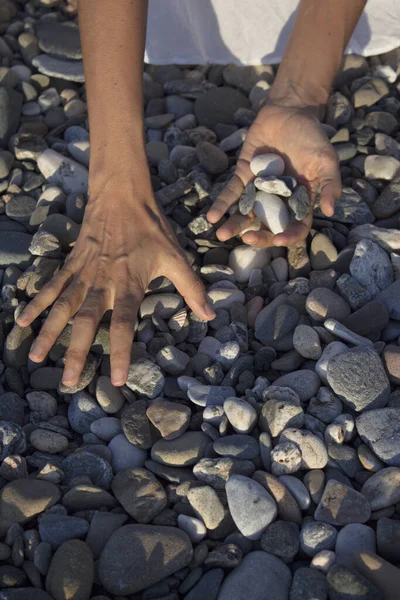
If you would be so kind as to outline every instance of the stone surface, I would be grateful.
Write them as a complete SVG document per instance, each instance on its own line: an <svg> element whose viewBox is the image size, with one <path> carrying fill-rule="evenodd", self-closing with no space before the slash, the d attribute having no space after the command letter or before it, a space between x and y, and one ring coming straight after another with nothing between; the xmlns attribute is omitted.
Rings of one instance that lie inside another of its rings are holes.
<svg viewBox="0 0 400 600"><path fill-rule="evenodd" d="M94 577L94 563L92 553L86 544L79 540L70 540L61 545L54 555L52 559L46 579L46 589L55 600L68 600L71 598L78 600L88 600L90 596Z"/></svg>
<svg viewBox="0 0 400 600"><path fill-rule="evenodd" d="M400 466L400 409L396 408L383 408L378 410L368 411L358 417L356 421L357 430L362 439L374 452L383 462L390 466Z"/></svg>
<svg viewBox="0 0 400 600"><path fill-rule="evenodd" d="M112 483L112 490L118 501L131 516L139 523L147 523L153 520L167 505L167 497L163 488L154 475L144 469L137 468L135 469L126 469L119 472L114 479Z"/></svg>
<svg viewBox="0 0 400 600"><path fill-rule="evenodd" d="M233 475L228 481L226 485L227 500L232 517L236 525L243 535L249 539L256 540L261 537L266 527L273 521L277 514L277 510L275 502L268 492L260 484L253 480L239 475Z"/></svg>
<svg viewBox="0 0 400 600"><path fill-rule="evenodd" d="M277 234L283 232L287 227L289 223L289 214L283 201L278 196L261 191L257 191L253 207L253 211L258 218L272 233Z"/></svg>
<svg viewBox="0 0 400 600"><path fill-rule="evenodd" d="M371 507L364 495L331 478L327 483L320 501L317 507L314 515L315 519L336 526L343 526L352 523L364 523L369 520L371 513Z"/></svg>

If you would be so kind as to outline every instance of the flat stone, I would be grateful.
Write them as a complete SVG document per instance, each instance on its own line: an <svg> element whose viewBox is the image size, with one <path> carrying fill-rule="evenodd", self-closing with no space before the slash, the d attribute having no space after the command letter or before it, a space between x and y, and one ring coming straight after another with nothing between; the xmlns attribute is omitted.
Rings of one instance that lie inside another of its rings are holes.
<svg viewBox="0 0 400 600"><path fill-rule="evenodd" d="M88 532L89 528L88 520L78 517L51 513L42 515L38 520L39 526L39 531L42 542L49 543L54 550L69 540L75 539L84 538Z"/></svg>
<svg viewBox="0 0 400 600"><path fill-rule="evenodd" d="M146 450L150 448L153 443L153 437L150 422L146 416L147 402L144 398L131 403L127 403L121 413L121 424L123 432L128 441L136 447Z"/></svg>
<svg viewBox="0 0 400 600"><path fill-rule="evenodd" d="M84 484L73 486L63 497L63 505L72 510L72 511L89 510L97 510L105 507L111 509L115 508L117 504L113 496L101 488L95 486Z"/></svg>
<svg viewBox="0 0 400 600"><path fill-rule="evenodd" d="M361 490L362 494L367 498L371 506L371 509L375 511L392 506L400 502L400 469L396 467L386 467L373 474L364 484Z"/></svg>
<svg viewBox="0 0 400 600"><path fill-rule="evenodd" d="M85 81L82 61L74 60L62 60L46 54L41 54L32 59L32 64L37 68L39 72L49 76L69 81L81 83Z"/></svg>
<svg viewBox="0 0 400 600"><path fill-rule="evenodd" d="M140 317L142 318L150 317L154 314L156 314L163 319L169 319L179 310L183 307L183 301L182 297L176 294L168 293L163 293L161 294L156 294L145 297L140 306Z"/></svg>
<svg viewBox="0 0 400 600"><path fill-rule="evenodd" d="M327 288L314 288L308 296L306 302L306 309L309 315L315 320L321 322L328 318L337 319L340 323L352 312L347 302L340 296Z"/></svg>
<svg viewBox="0 0 400 600"><path fill-rule="evenodd" d="M264 308L263 308L256 318L255 329L255 337L267 346L279 340L292 332L299 320L299 313L294 307L284 304L276 302L278 298Z"/></svg>
<svg viewBox="0 0 400 600"><path fill-rule="evenodd" d="M302 185L298 185L295 189L289 199L288 203L291 210L294 216L297 221L302 221L306 217L310 210L310 201L306 187Z"/></svg>
<svg viewBox="0 0 400 600"><path fill-rule="evenodd" d="M293 346L302 357L317 360L321 357L322 351L320 339L316 331L311 327L307 325L298 325L294 331L293 340Z"/></svg>
<svg viewBox="0 0 400 600"><path fill-rule="evenodd" d="M112 454L111 464L115 474L126 468L143 467L148 457L147 451L132 444L122 432L112 438L108 447Z"/></svg>
<svg viewBox="0 0 400 600"><path fill-rule="evenodd" d="M311 399L317 393L321 383L317 374L310 370L301 370L283 375L274 381L274 386L288 387L298 394L301 401L305 402Z"/></svg>
<svg viewBox="0 0 400 600"><path fill-rule="evenodd" d="M354 556L360 553L376 553L376 537L375 532L372 528L362 524L353 523L347 525L340 530L337 536L335 547L336 559L337 564L342 565L352 565Z"/></svg>
<svg viewBox="0 0 400 600"><path fill-rule="evenodd" d="M125 402L125 399L119 387L113 386L109 377L102 375L97 379L96 388L96 399L105 413L110 414L115 414L121 409Z"/></svg>
<svg viewBox="0 0 400 600"><path fill-rule="evenodd" d="M373 295L357 281L357 279L347 274L343 274L336 281L337 286L340 293L345 299L353 310L357 310L361 308L372 300Z"/></svg>
<svg viewBox="0 0 400 600"><path fill-rule="evenodd" d="M164 489L153 474L146 470L139 468L122 470L116 475L112 483L112 490L118 501L131 516L139 523L147 523L153 520L167 505L167 497Z"/></svg>
<svg viewBox="0 0 400 600"><path fill-rule="evenodd" d="M400 161L390 156L368 155L364 163L365 177L372 180L377 179L391 181L399 170L400 166Z"/></svg>
<svg viewBox="0 0 400 600"><path fill-rule="evenodd" d="M312 268L316 270L323 270L331 267L338 257L338 253L335 247L328 237L322 233L318 233L313 238L311 243L310 256Z"/></svg>
<svg viewBox="0 0 400 600"><path fill-rule="evenodd" d="M51 483L39 480L25 479L19 479L4 486L0 492L0 535L4 535L10 525L14 523L19 523L23 524L53 505L57 502L60 497L60 493L57 487Z"/></svg>
<svg viewBox="0 0 400 600"><path fill-rule="evenodd" d="M356 244L364 238L366 238L379 244L382 248L388 252L396 251L400 251L400 232L396 229L391 229L381 228L371 224L365 224L354 228L350 232L348 242L352 244Z"/></svg>
<svg viewBox="0 0 400 600"><path fill-rule="evenodd" d="M120 514L102 511L95 511L90 522L90 528L85 540L86 543L92 551L94 558L97 560L100 556L104 547L113 533L123 525L128 518L126 514Z"/></svg>
<svg viewBox="0 0 400 600"><path fill-rule="evenodd" d="M263 404L259 420L259 426L262 431L266 431L274 438L278 436L288 427L302 427L304 423L304 415L302 407L290 401L270 399Z"/></svg>
<svg viewBox="0 0 400 600"><path fill-rule="evenodd" d="M241 564L227 576L222 585L218 598L218 600L246 600L250 598L253 600L264 600L266 589L273 600L287 600L289 593L291 581L291 574L289 569L283 561L269 553L261 551L254 551L245 556Z"/></svg>
<svg viewBox="0 0 400 600"><path fill-rule="evenodd" d="M39 48L44 52L61 59L65 58L78 59L82 59L82 53L80 45L79 32L78 28L70 23L62 23L54 21L43 20L38 22L36 29L36 34L39 39Z"/></svg>
<svg viewBox="0 0 400 600"><path fill-rule="evenodd" d="M373 298L381 291L390 286L393 282L393 271L390 259L385 251L381 249L379 245L369 240L365 239L360 241L357 245L352 259L350 265L350 272L363 287L369 291Z"/></svg>
<svg viewBox="0 0 400 600"><path fill-rule="evenodd" d="M87 393L82 391L75 394L74 393L68 408L68 419L73 430L81 434L89 433L91 424L95 421L106 416L106 414L94 399Z"/></svg>
<svg viewBox="0 0 400 600"><path fill-rule="evenodd" d="M32 236L27 234L14 231L0 231L0 268L6 268L11 264L16 266L21 269L25 269L30 265L32 258L29 249L32 240Z"/></svg>
<svg viewBox="0 0 400 600"><path fill-rule="evenodd" d="M274 499L277 505L278 514L279 518L285 521L292 521L301 527L302 521L302 517L300 509L296 501L291 493L285 485L279 481L279 479L268 473L263 471L256 471L253 475L253 479L265 488Z"/></svg>
<svg viewBox="0 0 400 600"><path fill-rule="evenodd" d="M185 432L188 427L190 422L191 412L187 406L175 402L171 402L164 400L154 400L149 406L146 412L147 416L151 422L160 432L163 438L167 440L172 440L178 438Z"/></svg>
<svg viewBox="0 0 400 600"><path fill-rule="evenodd" d="M326 485L320 501L316 509L314 516L316 520L336 526L343 526L352 523L364 523L369 520L371 513L371 509L369 503L364 495L331 478Z"/></svg>
<svg viewBox="0 0 400 600"><path fill-rule="evenodd" d="M208 436L201 432L190 431L183 434L177 439L173 440L160 440L155 443L151 450L151 456L154 461L169 466L179 466L183 467L192 465L198 462L205 455L206 449L211 440Z"/></svg>
<svg viewBox="0 0 400 600"><path fill-rule="evenodd" d="M74 598L74 600L89 600L94 578L94 564L92 552L86 544L79 540L70 540L61 545L54 555L52 559L46 579L46 589L55 600L66 600L69 598Z"/></svg>
<svg viewBox="0 0 400 600"><path fill-rule="evenodd" d="M192 559L192 546L186 533L176 528L151 525L125 525L113 533L102 552L99 563L99 577L102 584L109 593L117 595L127 595L134 594L153 585L186 566Z"/></svg>
<svg viewBox="0 0 400 600"><path fill-rule="evenodd" d="M244 460L247 459L252 459L259 455L259 447L257 441L252 436L241 434L236 434L234 435L229 435L219 438L214 442L213 447L215 452L220 455Z"/></svg>
<svg viewBox="0 0 400 600"><path fill-rule="evenodd" d="M378 457L388 465L393 466L400 466L400 409L396 408L382 408L377 410L369 411L359 416L356 421L357 431L363 440L374 452Z"/></svg>
<svg viewBox="0 0 400 600"><path fill-rule="evenodd" d="M154 398L160 394L164 386L165 379L159 366L146 359L140 359L131 363L126 384L131 390L149 398Z"/></svg>
<svg viewBox="0 0 400 600"><path fill-rule="evenodd" d="M292 191L283 178L282 179L272 175L264 177L256 177L253 185L259 190L263 191L267 193L274 194L283 197L289 197L292 195Z"/></svg>

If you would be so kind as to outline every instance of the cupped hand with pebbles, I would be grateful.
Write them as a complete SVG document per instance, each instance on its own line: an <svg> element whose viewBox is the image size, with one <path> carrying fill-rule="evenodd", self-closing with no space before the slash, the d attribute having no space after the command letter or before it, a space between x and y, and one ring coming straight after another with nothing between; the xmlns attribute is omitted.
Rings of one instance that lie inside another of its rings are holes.
<svg viewBox="0 0 400 600"><path fill-rule="evenodd" d="M319 205L325 216L333 216L335 203L341 195L341 183L338 158L320 122L324 114L331 86L342 59L344 50L365 4L364 0L355 1L350 9L343 0L327 6L311 2L300 3L296 20L283 59L272 87L267 105L260 110L246 137L233 175L207 214L210 223L217 224L229 210L231 216L217 231L218 240L225 241L241 233L243 242L257 247L278 246L291 246L307 237L312 223L313 209L318 193L320 197ZM315 36L316 29L325 30L328 22L332 32L327 36ZM284 202L278 196L290 197L288 204L294 216L289 223L289 213ZM290 188L296 181L297 187L292 195ZM264 225L260 228L255 222L255 216ZM255 186L260 191L255 192L252 182L256 175ZM239 200L239 211L234 212L234 206ZM312 9L313 19L308 18L308 12ZM334 35L335 31L342 31L343 35Z"/></svg>
<svg viewBox="0 0 400 600"><path fill-rule="evenodd" d="M102 3L101 11L94 0L80 3L80 22L91 130L91 151L89 177L90 196L79 236L63 268L35 297L18 317L18 325L26 327L55 302L30 353L33 362L42 362L70 319L74 317L71 339L66 357L63 384L73 387L78 382L100 321L107 310L113 309L110 331L112 383L122 386L126 381L131 360L131 349L138 310L149 283L158 276L168 276L191 309L203 320L210 320L216 315L208 302L203 284L190 267L166 217L157 205L153 195L144 142L142 106L143 85L141 60L144 50L146 15L146 3Z"/></svg>

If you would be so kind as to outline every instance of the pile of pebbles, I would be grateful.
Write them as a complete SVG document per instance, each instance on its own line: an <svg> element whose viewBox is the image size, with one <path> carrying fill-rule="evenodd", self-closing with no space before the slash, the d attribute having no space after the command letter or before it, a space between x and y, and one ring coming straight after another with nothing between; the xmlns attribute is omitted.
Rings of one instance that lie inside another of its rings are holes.
<svg viewBox="0 0 400 600"><path fill-rule="evenodd" d="M204 215L232 173L246 133L268 95L276 69L270 66L147 67L144 76L146 146L154 191L192 265L204 282L217 317L207 324L194 316L166 277L153 281L140 308L128 383L118 389L110 381L109 319L105 318L98 329L82 378L74 389L62 387L61 375L72 326L68 324L43 364L32 363L27 356L43 320L21 329L14 318L61 266L79 234L87 199L90 142L76 18L58 0L0 1L0 338L0 600L262 600L266 593L275 600L379 600L382 594L351 567L353 556L361 550L375 552L396 566L400 561L400 179L395 176L400 164L398 52L368 59L348 56L330 98L324 127L338 154L344 189L332 218L325 218L317 209L309 239L291 248L256 249L243 245L240 238L221 243ZM256 184L249 185L235 210L253 212L275 232L284 229L291 218L302 218L309 205L304 189L283 174L282 160L269 154L251 162Z"/></svg>

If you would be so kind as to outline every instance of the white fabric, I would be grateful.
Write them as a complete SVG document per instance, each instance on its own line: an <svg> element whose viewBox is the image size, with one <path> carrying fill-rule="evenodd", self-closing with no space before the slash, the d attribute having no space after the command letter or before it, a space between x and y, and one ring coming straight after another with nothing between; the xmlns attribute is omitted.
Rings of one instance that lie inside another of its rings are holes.
<svg viewBox="0 0 400 600"><path fill-rule="evenodd" d="M184 64L226 64L233 63L239 65L272 64L280 62L294 21L298 0L150 0L145 61L155 64L167 64L171 63ZM400 0L369 0L348 47L347 52L369 56L387 52L400 45ZM320 0L324 2L333 2L336 0Z"/></svg>

